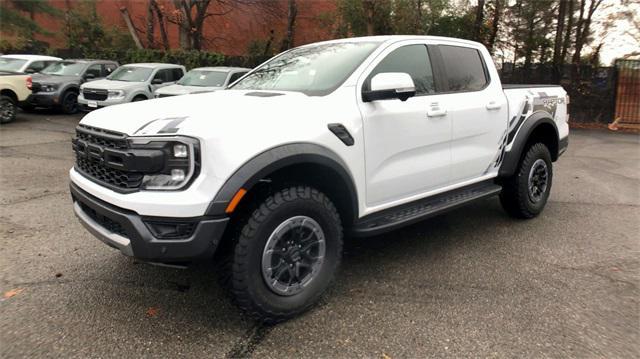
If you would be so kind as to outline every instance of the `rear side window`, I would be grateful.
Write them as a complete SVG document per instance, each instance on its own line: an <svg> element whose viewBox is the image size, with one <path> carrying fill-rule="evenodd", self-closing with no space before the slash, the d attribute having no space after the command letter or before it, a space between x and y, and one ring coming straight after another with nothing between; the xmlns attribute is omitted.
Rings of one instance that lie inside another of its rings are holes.
<svg viewBox="0 0 640 359"><path fill-rule="evenodd" d="M414 82L416 90L416 94L431 94L435 93L435 88L433 74L429 57L426 46L418 44L404 46L397 49L388 54L375 68L368 77L365 86L370 86L370 80L377 74L391 72L400 72L409 74Z"/></svg>
<svg viewBox="0 0 640 359"><path fill-rule="evenodd" d="M180 80L184 75L184 73L182 69L180 68L176 68L172 69L172 79L169 81L174 82Z"/></svg>
<svg viewBox="0 0 640 359"><path fill-rule="evenodd" d="M105 72L104 75L105 77L110 75L117 67L118 66L112 63L106 63L105 65L104 63L104 68Z"/></svg>
<svg viewBox="0 0 640 359"><path fill-rule="evenodd" d="M232 74L230 78L228 83L230 84L234 82L238 79L246 74L248 72L237 72L233 74Z"/></svg>
<svg viewBox="0 0 640 359"><path fill-rule="evenodd" d="M445 81L449 91L463 92L464 91L476 91L480 90L486 86L488 82L486 75L485 68L480 53L476 49L456 46L440 45L439 47L447 75Z"/></svg>

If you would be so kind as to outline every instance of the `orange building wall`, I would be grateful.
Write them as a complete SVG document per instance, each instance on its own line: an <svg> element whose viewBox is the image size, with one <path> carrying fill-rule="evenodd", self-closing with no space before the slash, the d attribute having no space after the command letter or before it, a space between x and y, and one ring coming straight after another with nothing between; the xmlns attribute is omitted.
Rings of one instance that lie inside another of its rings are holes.
<svg viewBox="0 0 640 359"><path fill-rule="evenodd" d="M253 39L266 41L269 37L270 30L274 30L274 41L273 48L277 51L286 32L287 0L262 0L261 6L241 5L224 15L209 17L205 22L204 34L205 40L203 49L228 55L244 55ZM294 41L296 46L312 42L331 39L331 29L322 26L318 16L335 11L335 2L331 0L297 0L298 11ZM115 26L129 33L120 12L120 7L126 7L136 28L141 31L137 33L144 46L146 42L146 32L147 0L97 0L96 7L106 29ZM42 36L41 40L48 42L53 48L61 48L65 46L64 35L64 20L37 15L36 21L51 32L54 36ZM171 48L179 48L177 25L165 22ZM64 11L69 6L78 6L81 0L50 0L50 3ZM281 16L271 16L260 8L279 3L282 10ZM175 9L171 0L157 0L160 6L169 12ZM161 44L160 28L156 22L155 35L156 48ZM215 12L219 9L213 0L209 11Z"/></svg>

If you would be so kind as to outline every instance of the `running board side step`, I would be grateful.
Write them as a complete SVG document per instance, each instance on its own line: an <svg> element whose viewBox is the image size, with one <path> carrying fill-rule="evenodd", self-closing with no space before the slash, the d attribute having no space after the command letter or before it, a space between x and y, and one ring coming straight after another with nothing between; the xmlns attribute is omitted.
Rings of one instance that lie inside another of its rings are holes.
<svg viewBox="0 0 640 359"><path fill-rule="evenodd" d="M416 201L368 215L356 221L352 229L351 234L358 237L377 235L404 226L412 224L462 206L470 202L497 195L501 192L502 188L491 180L471 185Z"/></svg>

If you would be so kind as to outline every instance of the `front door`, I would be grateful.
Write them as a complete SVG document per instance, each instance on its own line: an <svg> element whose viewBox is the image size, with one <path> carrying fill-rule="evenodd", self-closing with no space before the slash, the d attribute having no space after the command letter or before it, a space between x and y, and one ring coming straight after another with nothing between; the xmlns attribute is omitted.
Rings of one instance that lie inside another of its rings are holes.
<svg viewBox="0 0 640 359"><path fill-rule="evenodd" d="M393 99L359 103L364 122L364 129L367 205L371 207L391 205L395 202L407 201L424 193L447 185L450 180L450 152L451 120L449 114L440 104L442 95L436 95L436 88L430 59L426 44L418 41L409 41L393 45L383 51L365 73L365 78L359 88L367 89L371 79L375 74L389 72L401 72L409 74L412 78L416 88L416 96L404 101Z"/></svg>

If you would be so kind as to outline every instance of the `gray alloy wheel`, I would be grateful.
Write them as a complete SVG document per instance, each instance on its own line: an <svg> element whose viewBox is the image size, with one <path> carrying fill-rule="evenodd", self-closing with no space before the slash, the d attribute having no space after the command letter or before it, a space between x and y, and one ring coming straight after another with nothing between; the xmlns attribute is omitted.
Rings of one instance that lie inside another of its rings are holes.
<svg viewBox="0 0 640 359"><path fill-rule="evenodd" d="M529 197L532 202L537 203L542 200L543 196L547 190L548 180L548 168L546 162L542 159L537 159L532 166L528 177L528 181Z"/></svg>
<svg viewBox="0 0 640 359"><path fill-rule="evenodd" d="M264 248L262 259L262 274L266 284L276 294L288 296L301 292L317 275L323 263L326 249L324 233L318 222L307 216L296 216L286 220L277 227L270 236Z"/></svg>

